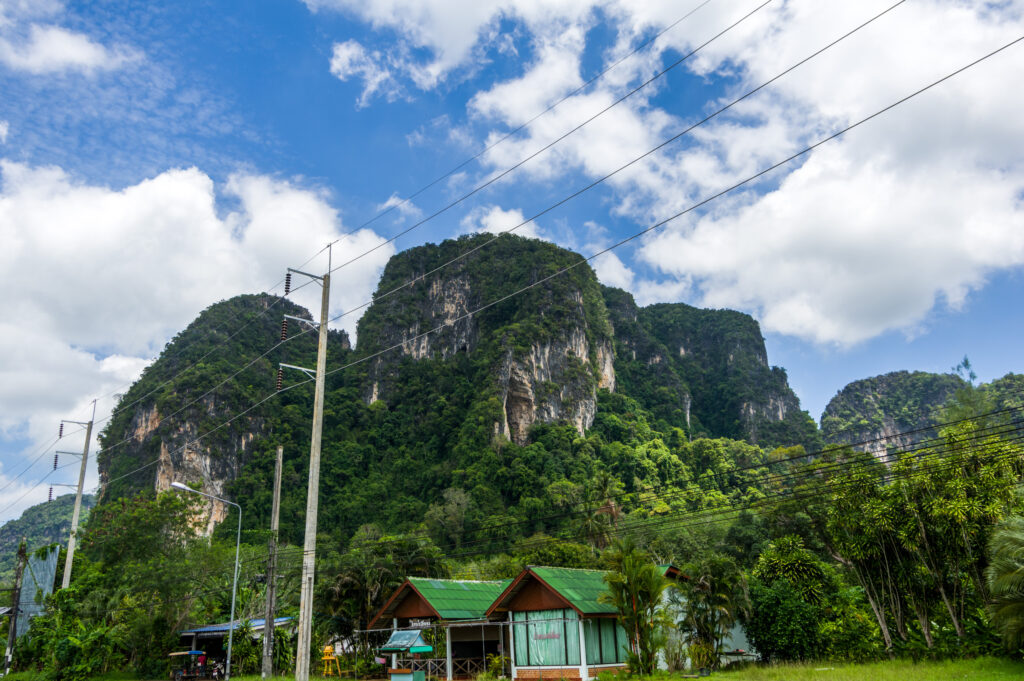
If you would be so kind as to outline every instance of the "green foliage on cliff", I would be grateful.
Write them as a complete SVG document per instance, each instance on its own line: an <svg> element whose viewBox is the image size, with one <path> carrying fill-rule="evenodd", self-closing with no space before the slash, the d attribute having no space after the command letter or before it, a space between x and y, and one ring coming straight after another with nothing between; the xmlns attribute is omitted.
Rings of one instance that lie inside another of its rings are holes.
<svg viewBox="0 0 1024 681"><path fill-rule="evenodd" d="M666 423L700 434L748 440L769 448L799 444L810 450L818 449L821 443L814 420L800 408L798 399L788 385L785 370L769 366L760 327L751 316L731 310L706 310L679 303L638 308L628 292L605 287L604 292L616 334L616 371L622 391L637 398L644 406Z"/></svg>
<svg viewBox="0 0 1024 681"><path fill-rule="evenodd" d="M939 421L939 411L958 390L967 384L955 374L935 374L924 372L899 371L853 382L844 387L828 404L821 418L822 437L829 443L855 443L879 437L886 431L895 432L926 428Z"/></svg>
<svg viewBox="0 0 1024 681"><path fill-rule="evenodd" d="M13 575L18 547L23 536L26 540L27 546L30 553L38 548L56 543L67 545L75 498L75 494L65 494L55 497L53 501L33 506L25 510L20 518L9 521L0 528L0 582L10 583ZM96 502L92 495L82 495L82 523L86 520L90 510Z"/></svg>
<svg viewBox="0 0 1024 681"><path fill-rule="evenodd" d="M773 426L756 414L743 421L743 404L787 403L789 416L801 413L781 371L768 368L757 323L744 314L671 305L645 308L633 333L620 322L623 306L636 308L628 294L602 288L580 255L543 241L479 235L411 249L391 259L383 274L374 303L359 322L359 347L351 351L341 334L332 334L328 363L334 366L368 358L330 376L327 382L321 472L320 527L342 541L368 522L398 532L427 523L438 543L505 542L564 529L551 487L561 485L578 498L593 498L595 478L604 475L630 493L666 488L690 489L688 504L699 505L700 478L719 464L702 460L703 437L756 438L760 445L814 443L786 419ZM102 432L101 472L106 481L104 500L152 490L157 479L165 487L174 471L205 468L212 478L229 481L224 491L243 504L246 527L268 527L275 448L285 446L282 510L282 537L298 543L303 532L312 386L304 384L261 403L272 392L277 361L314 366L315 338L311 332L262 357L278 340L281 314L309 315L289 301L262 295L242 296L211 307L177 337L120 402L123 406ZM583 436L569 422L539 423L511 443L502 433L521 386L507 372L516 361L530 368L540 361L558 382L537 380L532 409L575 410L589 400L597 406L593 427ZM619 355L615 367L620 378L616 393L595 395L602 374L599 347L609 348L614 335ZM665 355L667 371L648 372L650 354L625 357L627 346L643 343L676 349ZM465 316L516 289L536 283L528 292ZM414 356L388 349L404 342L417 349ZM414 337L445 323L443 330L423 340ZM685 418L692 390L696 421ZM693 350L683 358L677 350L684 342ZM303 380L296 374L287 374L286 386ZM658 383L658 375L670 377L668 388ZM459 261L457 256L475 247L479 250ZM457 507L458 523L446 522ZM182 377L167 381L195 361ZM413 286L390 291L415 278Z"/></svg>

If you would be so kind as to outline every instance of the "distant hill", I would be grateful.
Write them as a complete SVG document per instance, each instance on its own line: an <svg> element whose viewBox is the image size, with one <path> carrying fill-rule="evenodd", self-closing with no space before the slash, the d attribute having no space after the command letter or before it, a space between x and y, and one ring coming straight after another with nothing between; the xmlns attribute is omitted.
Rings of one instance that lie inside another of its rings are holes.
<svg viewBox="0 0 1024 681"><path fill-rule="evenodd" d="M66 494L56 498L51 502L45 502L26 509L20 518L9 521L0 527L0 582L8 583L12 580L18 546L22 537L26 538L29 552L52 543L59 543L63 546L67 544L74 504L75 494ZM95 505L95 497L91 495L83 495L81 524L88 516L89 510Z"/></svg>
<svg viewBox="0 0 1024 681"><path fill-rule="evenodd" d="M742 441L736 451L802 444L813 449L819 440L815 422L800 406L783 369L771 366L757 320L738 311L701 309L680 303L639 307L627 292L602 286L581 255L548 242L511 236L474 235L409 249L390 258L372 302L359 322L355 348L344 333L332 332L328 344L321 479L322 525L345 540L364 523L376 523L390 531L414 528L455 498L470 516L501 524L512 518L528 532L551 529L533 520L557 511L546 488L554 484L585 485L602 470L610 473L629 491L644 485L660 487L687 477L655 456L663 445L684 462L691 443L705 437ZM296 372L285 374L286 392L273 396L278 361L306 367L315 365L316 338L293 323L291 340L277 351L282 313L309 318L309 313L289 300L261 294L239 296L213 305L176 336L128 393L102 433L98 458L103 504L123 496L166 490L173 480L201 484L207 492L243 503L245 527L267 527L275 445L285 446L281 532L290 541L301 541L312 390ZM224 513L210 505L204 511L205 532L212 532ZM696 457L692 480L708 466Z"/></svg>
<svg viewBox="0 0 1024 681"><path fill-rule="evenodd" d="M898 371L852 382L839 391L827 405L820 422L822 438L829 444L852 444L863 450L881 454L888 447L910 447L915 443L935 436L937 424L941 422L943 408L962 390L969 388L968 384L956 374ZM979 409L994 410L1021 406L1024 401L1024 376L1011 373L990 383L977 385L977 394L980 399ZM886 439L873 443L868 441Z"/></svg>

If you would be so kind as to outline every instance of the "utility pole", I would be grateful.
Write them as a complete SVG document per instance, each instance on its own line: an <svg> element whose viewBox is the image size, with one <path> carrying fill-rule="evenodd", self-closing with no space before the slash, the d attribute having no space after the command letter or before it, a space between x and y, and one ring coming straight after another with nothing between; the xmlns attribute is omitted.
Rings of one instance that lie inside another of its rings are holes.
<svg viewBox="0 0 1024 681"><path fill-rule="evenodd" d="M11 604L9 629L4 664L4 677L9 673L13 654L13 649L17 633L17 619L20 612L20 601L22 581L24 568L27 561L26 538L22 537L18 552L15 573L15 579Z"/></svg>
<svg viewBox="0 0 1024 681"><path fill-rule="evenodd" d="M264 623L262 668L261 678L267 679L273 676L273 651L275 632L274 626L276 603L276 556L279 525L280 498L283 456L283 446L278 445L276 456L269 551L268 561L266 573L266 607Z"/></svg>
<svg viewBox="0 0 1024 681"><path fill-rule="evenodd" d="M72 567L76 543L76 535L80 517L82 497L92 430L95 417L96 405L96 399L93 403L92 416L89 422L83 424L79 422L65 421L61 423L75 423L86 426L85 442L81 459L80 473L78 483L69 539L67 549L67 556L62 581L62 588L68 588L71 579Z"/></svg>
<svg viewBox="0 0 1024 681"><path fill-rule="evenodd" d="M290 287L290 273L297 273L319 282L322 287L321 315L320 319L317 362L315 374L315 387L307 497L306 521L302 567L295 679L301 681L309 681L312 613L313 609L313 591L314 583L321 445L328 331L331 255L331 250L328 246L328 271L321 277L289 268L285 288L286 296ZM282 367L298 369L312 375L308 369L282 364ZM281 373L278 377L279 389Z"/></svg>

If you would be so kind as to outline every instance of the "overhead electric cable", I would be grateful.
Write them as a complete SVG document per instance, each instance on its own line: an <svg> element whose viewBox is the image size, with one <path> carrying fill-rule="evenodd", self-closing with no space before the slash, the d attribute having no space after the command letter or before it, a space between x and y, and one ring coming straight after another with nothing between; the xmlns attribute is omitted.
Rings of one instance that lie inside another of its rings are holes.
<svg viewBox="0 0 1024 681"><path fill-rule="evenodd" d="M661 227L751 182L862 125L1004 51L1024 40L1024 36L1020 36L957 69L897 100L867 116L826 136L781 160L726 188L712 194L682 210L591 255L492 301L409 338L326 372L330 375L359 364L369 361L450 326L534 288ZM197 439L223 427L273 397L277 393L273 393ZM279 393L313 382L311 378L290 385ZM142 467L147 467L156 463L157 459Z"/></svg>
<svg viewBox="0 0 1024 681"><path fill-rule="evenodd" d="M432 220L493 184L570 136L684 62L758 12L774 0L765 0L764 2L705 42L614 101L600 111L560 136L468 192L431 214L391 237L356 256L332 268L332 273L361 259Z"/></svg>
<svg viewBox="0 0 1024 681"><path fill-rule="evenodd" d="M777 74L749 91L696 122L688 126L632 160L601 177L593 181L513 226L501 231L488 240L467 250L426 272L372 298L334 317L330 321L336 321L394 294L482 249L498 240L502 236L513 232L571 201L673 143L793 71L861 30L903 4L907 0L900 0Z"/></svg>
<svg viewBox="0 0 1024 681"><path fill-rule="evenodd" d="M632 51L615 61L578 87L565 94L546 108L502 136L459 164L398 202L391 205L357 227L349 234L364 228L393 211L402 207L418 196L454 174L466 166L526 128L570 98L578 94L624 62L652 43L712 1L705 0L647 40L636 46Z"/></svg>
<svg viewBox="0 0 1024 681"><path fill-rule="evenodd" d="M894 9L907 0L902 0L892 5L825 46L775 76L717 111L685 129L652 149L609 174L593 182L581 189L517 225L504 231L501 234L509 233L535 220L543 215L575 198L620 172L659 150L665 146L677 140L697 127L703 124L777 80L801 65L814 58ZM416 281L436 272L481 249L499 238L500 233L490 240L465 252L443 264L438 266L421 276L416 278L375 297L332 318L328 321L336 321L341 318L366 307L373 302L389 296L411 285ZM216 386L199 398L187 404L175 413L179 412L206 396L253 364L259 359L266 356L282 345L283 341L273 346L227 379ZM764 3L747 15L715 36L713 40L739 23L768 3ZM681 62L711 42L709 40L680 60L675 65ZM302 336L309 332L308 327L286 340L291 340ZM107 449L124 444L132 439L127 438L106 448ZM372 251L368 251L362 255L356 257L352 262ZM575 129L578 129L587 123L583 123ZM133 404L145 398L136 399ZM153 389L147 396L157 389ZM275 300L275 304L279 301Z"/></svg>

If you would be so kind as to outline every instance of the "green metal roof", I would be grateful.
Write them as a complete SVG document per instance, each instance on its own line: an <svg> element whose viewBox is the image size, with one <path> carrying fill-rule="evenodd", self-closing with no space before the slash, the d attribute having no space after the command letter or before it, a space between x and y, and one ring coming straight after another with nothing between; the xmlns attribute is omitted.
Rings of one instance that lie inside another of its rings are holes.
<svg viewBox="0 0 1024 681"><path fill-rule="evenodd" d="M491 581L472 581L450 580L410 577L408 581L438 613L442 619L451 620L484 619L488 608L513 580Z"/></svg>
<svg viewBox="0 0 1024 681"><path fill-rule="evenodd" d="M545 583L557 592L582 614L613 614L617 612L613 606L598 602L599 595L608 591L604 579L605 571L567 568L541 567L531 567L530 570Z"/></svg>

